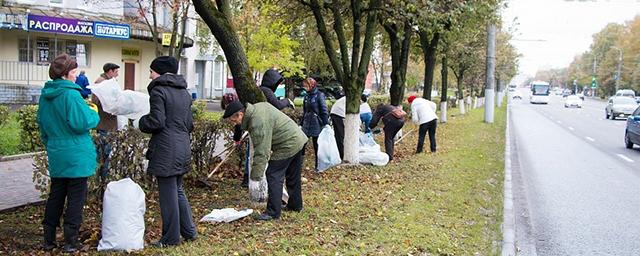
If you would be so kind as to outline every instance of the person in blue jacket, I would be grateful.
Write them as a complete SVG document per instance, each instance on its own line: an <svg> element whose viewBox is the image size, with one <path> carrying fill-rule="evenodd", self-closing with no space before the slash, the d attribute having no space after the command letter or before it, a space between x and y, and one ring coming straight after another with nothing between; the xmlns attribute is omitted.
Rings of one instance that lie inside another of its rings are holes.
<svg viewBox="0 0 640 256"><path fill-rule="evenodd" d="M81 93L82 98L87 99L91 94L91 90L86 87L91 84L89 82L89 81L85 74L85 71L80 71L80 73L77 77L75 83L81 87L82 89L80 93Z"/></svg>
<svg viewBox="0 0 640 256"><path fill-rule="evenodd" d="M49 195L46 203L43 223L44 239L43 249L51 250L57 247L56 240L56 230L59 225L64 209L64 252L76 252L81 246L78 240L79 230L82 220L83 208L85 204L87 192L87 178L95 174L97 162L96 157L96 150L90 132L99 122L97 107L91 103L86 103L81 96L82 88L75 83L77 70L77 63L67 55L63 54L55 58L49 68L49 75L52 80L46 82L42 90L37 115L37 121L39 126L41 139L46 149L48 157L48 169L51 180Z"/></svg>

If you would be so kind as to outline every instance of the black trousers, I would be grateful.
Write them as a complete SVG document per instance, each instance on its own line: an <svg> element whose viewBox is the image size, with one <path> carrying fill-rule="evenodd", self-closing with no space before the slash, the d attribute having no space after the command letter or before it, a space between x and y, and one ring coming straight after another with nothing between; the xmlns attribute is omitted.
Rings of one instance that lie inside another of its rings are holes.
<svg viewBox="0 0 640 256"><path fill-rule="evenodd" d="M49 197L48 197L45 208L44 220L42 222L44 230L44 237L45 243L52 244L55 242L55 235L57 227L60 225L60 219L62 215L66 201L67 206L64 212L64 235L66 244L76 244L78 241L78 236L83 217L83 208L85 204L87 196L87 177L82 178L51 178Z"/></svg>
<svg viewBox="0 0 640 256"><path fill-rule="evenodd" d="M424 123L419 126L419 137L417 146L416 153L421 153L423 150L423 146L426 134L428 132L430 144L430 151L435 153L436 149L436 137L437 119L435 119L429 122L425 123Z"/></svg>
<svg viewBox="0 0 640 256"><path fill-rule="evenodd" d="M404 119L393 119L389 118L392 119L384 123L384 129L383 127L385 138L384 140L385 144L385 152L389 157L389 161L393 160L394 150L394 138L401 128L403 127L404 123Z"/></svg>
<svg viewBox="0 0 640 256"><path fill-rule="evenodd" d="M317 170L318 162L318 137L308 137L312 140L314 151L315 167ZM306 143L305 145L305 150L306 148ZM304 153L304 150L303 151Z"/></svg>
<svg viewBox="0 0 640 256"><path fill-rule="evenodd" d="M184 192L183 183L183 175L177 175L168 177L156 177L159 189L159 202L161 211L162 223L162 237L159 241L164 244L174 245L179 244L181 235L186 239L192 239L196 237L197 233L195 226L192 219L192 213L190 205Z"/></svg>
<svg viewBox="0 0 640 256"><path fill-rule="evenodd" d="M334 114L330 115L333 126L334 132L334 137L335 137L341 159L345 158L344 157L344 136L345 132L344 123L344 118Z"/></svg>
<svg viewBox="0 0 640 256"><path fill-rule="evenodd" d="M301 171L304 160L304 149L302 149L292 157L281 160L273 160L269 161L266 175L268 186L268 197L266 213L275 218L280 218L282 207L282 192L283 184L286 177L286 186L289 197L287 207L294 210L298 210L302 209L303 205L301 190Z"/></svg>

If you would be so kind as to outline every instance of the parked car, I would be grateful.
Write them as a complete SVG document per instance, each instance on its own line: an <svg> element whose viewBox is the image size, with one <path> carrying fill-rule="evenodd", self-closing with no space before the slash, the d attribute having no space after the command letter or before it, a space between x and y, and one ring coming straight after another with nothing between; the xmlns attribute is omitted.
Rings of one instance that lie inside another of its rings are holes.
<svg viewBox="0 0 640 256"><path fill-rule="evenodd" d="M564 106L566 108L570 107L574 107L581 108L583 103L583 101L579 96L575 95L570 95L565 99Z"/></svg>
<svg viewBox="0 0 640 256"><path fill-rule="evenodd" d="M515 91L510 91L510 95L512 99L522 99L522 93L518 90L513 90Z"/></svg>
<svg viewBox="0 0 640 256"><path fill-rule="evenodd" d="M634 91L630 89L622 89L617 91L615 96L617 97L621 96L635 98L635 96L636 96Z"/></svg>
<svg viewBox="0 0 640 256"><path fill-rule="evenodd" d="M634 144L640 145L640 107L638 107L627 120L625 132L625 145L627 149L632 149Z"/></svg>
<svg viewBox="0 0 640 256"><path fill-rule="evenodd" d="M634 100L636 99L628 97L622 96L615 97L615 96L610 98L606 107L605 108L605 112L606 118L613 120L618 117L630 116L638 106L638 103Z"/></svg>

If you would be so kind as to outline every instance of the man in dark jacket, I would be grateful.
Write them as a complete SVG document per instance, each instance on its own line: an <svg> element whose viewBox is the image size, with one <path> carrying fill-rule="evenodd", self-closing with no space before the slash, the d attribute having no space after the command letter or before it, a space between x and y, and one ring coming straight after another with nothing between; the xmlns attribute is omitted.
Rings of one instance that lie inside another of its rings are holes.
<svg viewBox="0 0 640 256"><path fill-rule="evenodd" d="M178 68L178 62L174 57L166 56L156 57L150 65L151 71L150 77L152 80L148 87L150 98L150 113L142 117L139 122L140 131L152 134L146 156L149 161L148 172L157 178L159 193L159 201L162 219L162 236L160 240L151 244L158 247L172 246L180 244L180 235L187 241L194 240L196 236L196 230L192 218L191 208L183 188L183 175L189 170L191 157L190 134L193 129L191 106L192 100L187 89L187 83L181 75L176 75Z"/></svg>
<svg viewBox="0 0 640 256"><path fill-rule="evenodd" d="M405 122L404 115L407 114L398 107L391 105L385 105L381 104L376 107L370 126L371 129L375 128L380 120L382 119L384 126L383 131L384 129L385 143L385 152L389 157L389 161L393 160L394 150L394 138L398 132L403 126Z"/></svg>
<svg viewBox="0 0 640 256"><path fill-rule="evenodd" d="M286 176L286 185L289 196L286 210L297 211L302 211L303 207L301 188L301 171L304 160L304 146L307 141L307 137L293 120L266 102L261 102L254 105L247 103L246 108L237 100L227 106L223 118L235 125L241 125L243 130L248 131L255 150L250 176L253 181L261 181L266 172L268 189L267 211L258 216L258 220L270 220L279 218L282 210L282 200L283 184Z"/></svg>
<svg viewBox="0 0 640 256"><path fill-rule="evenodd" d="M265 96L267 101L272 105L279 110L281 110L287 107L293 107L289 100L287 99L278 100L275 95L274 91L275 92L279 84L285 80L280 73L274 69L268 69L264 74L262 79L261 86L259 87Z"/></svg>

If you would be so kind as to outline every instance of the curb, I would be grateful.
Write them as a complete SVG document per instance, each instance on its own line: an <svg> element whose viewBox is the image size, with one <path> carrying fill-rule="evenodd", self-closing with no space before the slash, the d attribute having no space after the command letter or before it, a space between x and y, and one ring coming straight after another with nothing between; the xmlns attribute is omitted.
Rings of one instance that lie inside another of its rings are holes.
<svg viewBox="0 0 640 256"><path fill-rule="evenodd" d="M510 129L510 111L509 104L507 104L507 111L506 130L505 134L506 138L505 145L505 174L503 194L504 194L503 211L503 220L502 229L503 235L501 255L506 256L516 256L515 239L515 216L513 202L512 186L511 167L511 152Z"/></svg>
<svg viewBox="0 0 640 256"><path fill-rule="evenodd" d="M38 154L44 153L44 151L38 151L40 152L35 152L22 154L6 156L0 156L0 162L3 162L17 160L26 158L30 158Z"/></svg>

